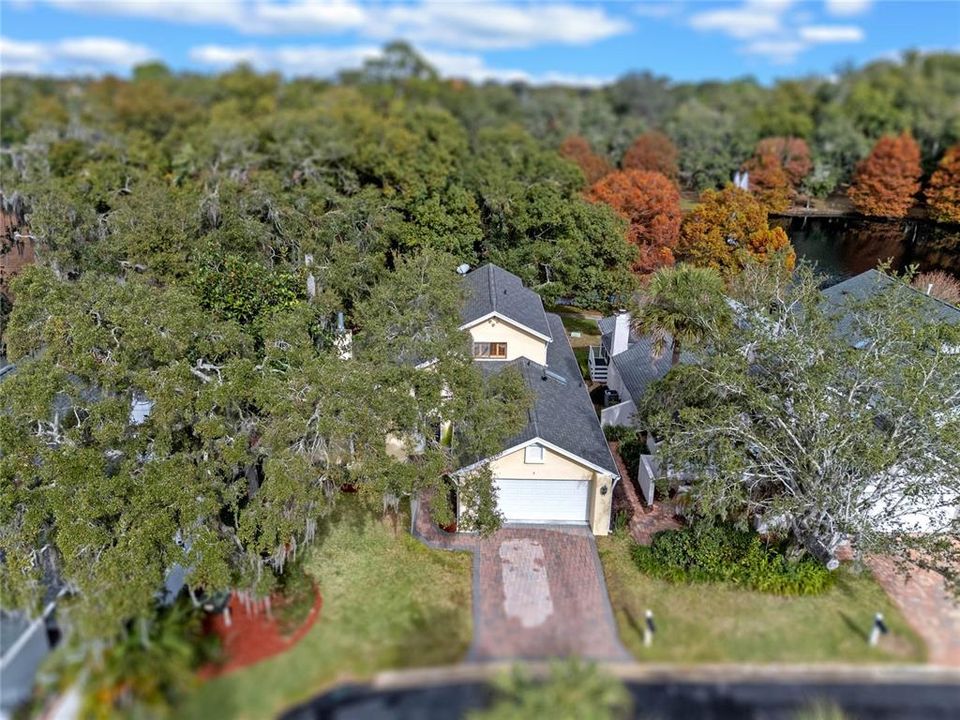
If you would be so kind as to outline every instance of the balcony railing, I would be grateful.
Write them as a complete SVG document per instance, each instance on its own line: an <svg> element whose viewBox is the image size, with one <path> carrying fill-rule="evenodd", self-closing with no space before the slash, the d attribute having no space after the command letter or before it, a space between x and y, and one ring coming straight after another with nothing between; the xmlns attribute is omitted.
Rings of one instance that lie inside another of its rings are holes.
<svg viewBox="0 0 960 720"><path fill-rule="evenodd" d="M602 383L606 383L608 378L608 371L609 361L604 350L601 346L589 346L588 366L592 382Z"/></svg>

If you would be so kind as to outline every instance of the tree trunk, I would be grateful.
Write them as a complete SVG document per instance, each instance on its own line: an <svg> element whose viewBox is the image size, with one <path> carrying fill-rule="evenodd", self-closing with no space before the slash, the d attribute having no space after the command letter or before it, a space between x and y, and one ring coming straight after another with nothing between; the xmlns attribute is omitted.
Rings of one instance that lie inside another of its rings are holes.
<svg viewBox="0 0 960 720"><path fill-rule="evenodd" d="M681 346L680 341L674 338L672 344L672 352L671 367L675 367L679 364L681 353Z"/></svg>

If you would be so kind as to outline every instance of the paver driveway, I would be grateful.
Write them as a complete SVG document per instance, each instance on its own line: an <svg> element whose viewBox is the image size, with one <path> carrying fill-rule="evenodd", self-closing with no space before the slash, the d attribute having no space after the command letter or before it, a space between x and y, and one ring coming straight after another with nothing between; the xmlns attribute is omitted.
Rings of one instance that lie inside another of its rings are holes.
<svg viewBox="0 0 960 720"><path fill-rule="evenodd" d="M475 629L470 658L478 660L523 658L527 659L574 655L599 660L626 660L630 658L619 642L593 535L587 528L572 526L506 526L489 538L479 540L476 553L474 575Z"/></svg>
<svg viewBox="0 0 960 720"><path fill-rule="evenodd" d="M508 525L485 540L469 534L449 534L436 529L423 502L414 515L414 534L431 547L474 552L474 637L469 656L471 660L539 659L570 655L599 660L630 660L630 656L620 643L593 536L587 528L574 526Z"/></svg>

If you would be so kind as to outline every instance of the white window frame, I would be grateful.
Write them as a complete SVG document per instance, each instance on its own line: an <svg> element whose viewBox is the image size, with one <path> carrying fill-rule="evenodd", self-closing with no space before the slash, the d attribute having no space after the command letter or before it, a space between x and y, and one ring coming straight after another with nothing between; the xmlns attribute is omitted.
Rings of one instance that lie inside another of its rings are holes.
<svg viewBox="0 0 960 720"><path fill-rule="evenodd" d="M534 444L526 446L525 451L525 455L524 462L528 464L541 464L545 463L545 454L543 446Z"/></svg>

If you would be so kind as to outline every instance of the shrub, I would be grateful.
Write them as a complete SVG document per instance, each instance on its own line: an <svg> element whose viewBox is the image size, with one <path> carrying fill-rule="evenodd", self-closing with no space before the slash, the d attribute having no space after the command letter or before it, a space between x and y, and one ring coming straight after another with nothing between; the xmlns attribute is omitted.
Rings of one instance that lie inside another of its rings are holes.
<svg viewBox="0 0 960 720"><path fill-rule="evenodd" d="M627 425L606 425L603 428L606 439L612 442L621 442L636 437L638 431L635 427Z"/></svg>
<svg viewBox="0 0 960 720"><path fill-rule="evenodd" d="M766 544L757 533L737 529L727 525L716 524L708 525L701 524L680 530L668 530L656 534L650 546L636 545L632 550L632 557L638 569L647 574L672 582L724 582L766 593L781 595L811 595L823 593L832 584L833 576L822 564L809 557L794 559L788 557L781 546Z"/></svg>
<svg viewBox="0 0 960 720"><path fill-rule="evenodd" d="M622 441L618 451L623 460L629 474L630 478L634 479L638 476L640 458L640 454L647 451L646 444L641 435L636 433L631 437L627 438Z"/></svg>

